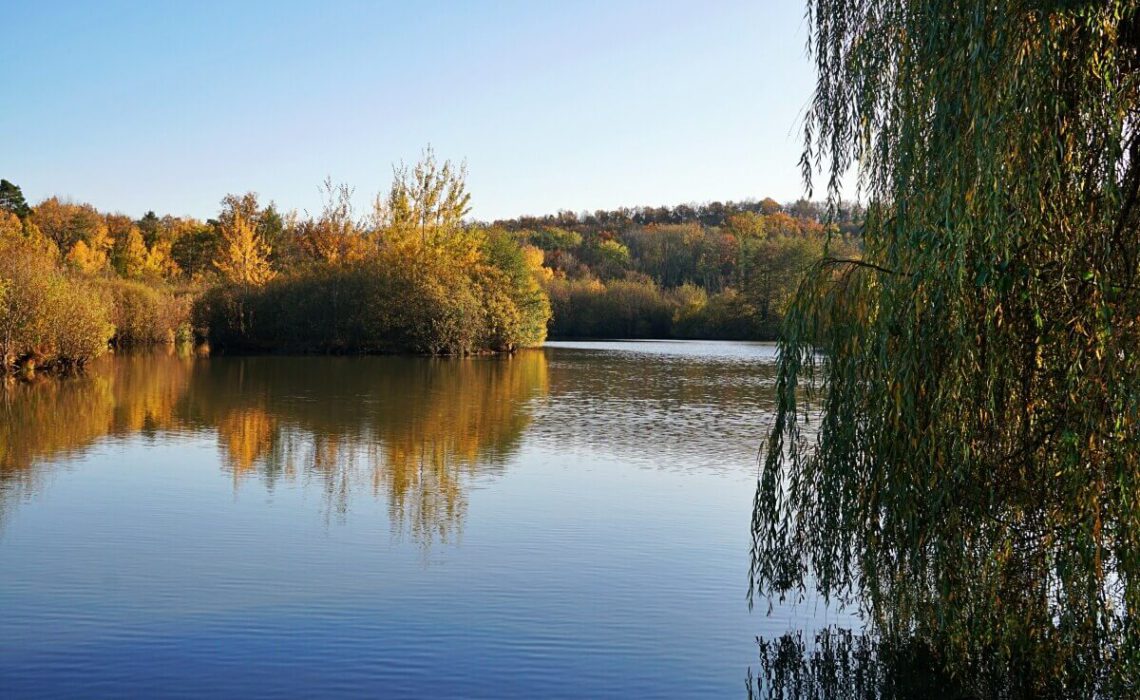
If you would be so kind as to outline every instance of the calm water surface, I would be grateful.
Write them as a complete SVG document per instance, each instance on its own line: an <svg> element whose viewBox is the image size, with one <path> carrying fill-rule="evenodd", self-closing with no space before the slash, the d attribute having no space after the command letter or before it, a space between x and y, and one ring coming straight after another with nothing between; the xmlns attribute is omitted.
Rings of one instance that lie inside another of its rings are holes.
<svg viewBox="0 0 1140 700"><path fill-rule="evenodd" d="M506 358L439 360L421 358L187 357L161 353L103 359L86 377L5 386L0 407L0 693L1 697L741 697L748 667L756 663L755 638L837 621L819 604L746 610L749 521L759 443L772 403L774 348L763 344L687 342L564 343Z"/></svg>

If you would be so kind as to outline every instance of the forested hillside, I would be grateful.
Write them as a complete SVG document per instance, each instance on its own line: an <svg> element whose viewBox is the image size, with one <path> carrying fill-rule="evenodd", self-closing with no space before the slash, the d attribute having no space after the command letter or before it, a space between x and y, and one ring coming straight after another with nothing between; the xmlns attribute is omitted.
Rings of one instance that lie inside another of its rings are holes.
<svg viewBox="0 0 1140 700"><path fill-rule="evenodd" d="M494 225L509 231L522 242L540 249L550 273L546 285L554 310L550 333L557 337L615 337L755 339L773 339L778 335L785 307L805 267L822 258L826 248L833 257L855 257L858 253L858 230L864 214L859 206L841 205L831 217L822 205L802 200L786 206L768 200L624 209L496 221Z"/></svg>

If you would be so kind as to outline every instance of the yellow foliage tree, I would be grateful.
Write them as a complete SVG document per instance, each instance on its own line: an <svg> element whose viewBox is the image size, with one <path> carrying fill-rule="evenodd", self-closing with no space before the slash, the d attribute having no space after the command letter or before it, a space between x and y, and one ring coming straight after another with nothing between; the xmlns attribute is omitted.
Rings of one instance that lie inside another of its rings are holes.
<svg viewBox="0 0 1140 700"><path fill-rule="evenodd" d="M247 218L238 212L231 219L221 224L222 244L214 264L220 273L229 281L244 284L259 286L270 280L274 275L268 259L270 248Z"/></svg>
<svg viewBox="0 0 1140 700"><path fill-rule="evenodd" d="M369 239L363 226L354 217L351 199L353 191L346 183L334 186L330 178L321 185L326 201L319 219L302 222L296 226L296 234L302 250L313 259L332 264L357 262L365 258L374 248L373 241Z"/></svg>
<svg viewBox="0 0 1140 700"><path fill-rule="evenodd" d="M106 252L102 250L90 247L85 241L80 240L71 248L66 257L67 262L77 270L85 274L95 274L101 271L106 267L108 260Z"/></svg>
<svg viewBox="0 0 1140 700"><path fill-rule="evenodd" d="M23 236L33 249L38 251L46 257L54 260L58 259L60 251L56 243L46 236L30 216L21 222L22 228L21 232Z"/></svg>
<svg viewBox="0 0 1140 700"><path fill-rule="evenodd" d="M106 219L91 204L78 204L62 201L55 196L42 202L33 209L31 218L45 236L53 241L61 251L69 251L79 241L84 241L90 249L105 252L111 248L112 238Z"/></svg>
<svg viewBox="0 0 1140 700"><path fill-rule="evenodd" d="M388 242L403 243L409 238L416 239L422 244L442 248L452 247L464 237L463 217L470 211L470 195L466 190L466 164L455 165L449 159L439 164L430 145L414 168L403 164L394 169L394 180L387 198L377 198L374 219ZM475 241L462 241L461 246L470 247Z"/></svg>
<svg viewBox="0 0 1140 700"><path fill-rule="evenodd" d="M172 278L180 274L181 270L173 258L172 253L173 244L167 240L161 240L155 242L147 252L143 268L145 275L153 277Z"/></svg>
<svg viewBox="0 0 1140 700"><path fill-rule="evenodd" d="M142 277L146 265L148 252L140 230L137 226L130 226L126 231L122 240L117 242L115 266L120 275L129 279L136 279Z"/></svg>
<svg viewBox="0 0 1140 700"><path fill-rule="evenodd" d="M22 225L20 219L16 215L0 209L0 238L14 238L22 234Z"/></svg>
<svg viewBox="0 0 1140 700"><path fill-rule="evenodd" d="M0 210L0 242L5 241L9 242L22 241L28 244L20 250L33 252L46 258L56 259L58 255L58 249L53 242L46 238L30 217L22 221L19 217L14 214Z"/></svg>
<svg viewBox="0 0 1140 700"><path fill-rule="evenodd" d="M528 268L533 274L536 281L545 282L553 278L553 271L551 268L544 266L545 255L543 250L537 247L529 245L525 245L521 247L522 254Z"/></svg>
<svg viewBox="0 0 1140 700"><path fill-rule="evenodd" d="M73 212L67 220L69 228L49 234L48 237L59 245L66 245L71 240L70 248L61 248L67 250L66 259L76 269L86 274L95 274L105 271L110 261L110 254L114 242L107 225L103 218L88 205L76 205L64 204L62 210ZM55 197L43 204L55 202Z"/></svg>

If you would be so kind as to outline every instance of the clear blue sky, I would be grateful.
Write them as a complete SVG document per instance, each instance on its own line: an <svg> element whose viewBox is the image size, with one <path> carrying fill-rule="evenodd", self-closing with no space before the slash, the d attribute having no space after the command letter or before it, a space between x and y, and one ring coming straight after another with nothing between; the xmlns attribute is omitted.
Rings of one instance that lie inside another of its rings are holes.
<svg viewBox="0 0 1140 700"><path fill-rule="evenodd" d="M468 160L475 218L771 196L785 202L803 194L798 168L802 114L812 91L813 69L803 50L807 30L801 1L715 0L408 2L14 2L6 4L0 43L0 175L21 185L30 202L55 194L136 216L148 211L210 217L225 193L253 190L285 209L318 209L317 185L327 176L355 185L361 205L389 185L393 161L414 161L429 141L440 156Z"/></svg>

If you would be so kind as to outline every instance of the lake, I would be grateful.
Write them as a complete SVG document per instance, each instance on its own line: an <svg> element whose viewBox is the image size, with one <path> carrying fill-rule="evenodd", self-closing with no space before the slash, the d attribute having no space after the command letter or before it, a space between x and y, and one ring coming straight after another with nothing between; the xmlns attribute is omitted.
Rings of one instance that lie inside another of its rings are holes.
<svg viewBox="0 0 1140 700"><path fill-rule="evenodd" d="M82 377L9 383L3 388L0 429L0 694L4 697L623 697L656 698L742 697L749 667L757 664L756 638L848 620L815 602L748 611L749 525L760 443L772 409L775 353L772 345L722 342L564 342L506 357L439 359L404 357L200 357L171 351L103 358Z"/></svg>

